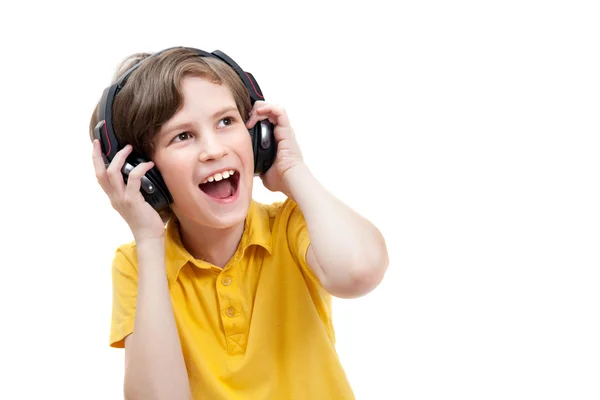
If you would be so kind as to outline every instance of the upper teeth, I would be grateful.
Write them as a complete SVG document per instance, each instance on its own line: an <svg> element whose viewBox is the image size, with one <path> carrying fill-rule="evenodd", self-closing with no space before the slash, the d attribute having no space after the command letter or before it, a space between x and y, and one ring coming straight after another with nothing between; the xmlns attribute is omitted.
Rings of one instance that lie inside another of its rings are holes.
<svg viewBox="0 0 600 400"><path fill-rule="evenodd" d="M226 179L233 175L236 172L233 170L227 170L229 171L224 171L220 173L217 173L205 179L201 184L207 183L208 182L219 181L223 179Z"/></svg>

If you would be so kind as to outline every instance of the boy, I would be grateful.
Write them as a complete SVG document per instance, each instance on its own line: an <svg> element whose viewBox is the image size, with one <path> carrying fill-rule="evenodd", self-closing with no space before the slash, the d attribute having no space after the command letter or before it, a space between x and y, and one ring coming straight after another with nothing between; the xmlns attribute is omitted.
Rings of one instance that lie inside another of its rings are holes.
<svg viewBox="0 0 600 400"><path fill-rule="evenodd" d="M125 349L124 397L132 399L354 399L353 393L336 353L331 311L331 296L350 298L363 295L376 288L389 264L385 242L377 228L329 194L313 176L305 163L284 109L260 100L261 94L254 79L215 56L195 49L174 48L152 55L144 54L131 57L135 64L106 114L97 107L90 122L96 178L114 206L130 227L135 240L118 248L113 261L113 311L110 346ZM271 167L261 172L255 162L257 143L248 132L268 120L272 125L276 151ZM288 200L268 205L260 204L252 199L253 179L257 170L267 189L284 193ZM106 122L110 111L115 135L123 149L102 147L97 139L108 133ZM168 190L168 207L161 207L147 197L161 179ZM121 169L130 164L126 181ZM111 161L102 157L111 152Z"/></svg>

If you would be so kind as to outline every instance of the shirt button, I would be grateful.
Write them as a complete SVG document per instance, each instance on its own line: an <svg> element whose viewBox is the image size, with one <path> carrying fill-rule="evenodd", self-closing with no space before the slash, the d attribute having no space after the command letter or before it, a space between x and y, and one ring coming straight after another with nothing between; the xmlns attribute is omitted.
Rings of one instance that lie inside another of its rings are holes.
<svg viewBox="0 0 600 400"><path fill-rule="evenodd" d="M235 313L235 311L232 307L228 307L226 311L226 315L229 317L233 317Z"/></svg>
<svg viewBox="0 0 600 400"><path fill-rule="evenodd" d="M225 287L226 286L230 285L232 280L231 277L227 276L222 279L222 283Z"/></svg>

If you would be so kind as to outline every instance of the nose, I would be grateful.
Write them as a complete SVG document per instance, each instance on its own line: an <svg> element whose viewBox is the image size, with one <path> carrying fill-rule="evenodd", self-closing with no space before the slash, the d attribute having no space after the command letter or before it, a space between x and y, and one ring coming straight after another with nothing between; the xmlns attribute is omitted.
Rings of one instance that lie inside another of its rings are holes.
<svg viewBox="0 0 600 400"><path fill-rule="evenodd" d="M199 160L202 162L212 161L220 159L228 153L228 149L219 139L217 134L210 133L203 135L203 139L200 143L201 149L200 147Z"/></svg>

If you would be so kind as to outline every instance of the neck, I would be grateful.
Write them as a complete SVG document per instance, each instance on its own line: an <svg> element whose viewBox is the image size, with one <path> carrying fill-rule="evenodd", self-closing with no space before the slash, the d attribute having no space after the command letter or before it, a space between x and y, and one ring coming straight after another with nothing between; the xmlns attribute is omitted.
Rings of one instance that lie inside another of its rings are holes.
<svg viewBox="0 0 600 400"><path fill-rule="evenodd" d="M237 249L244 230L245 221L233 227L222 229L218 229L201 226L196 225L188 221L179 221L181 240L183 245L194 258L203 260L218 267L223 268L232 257Z"/></svg>

